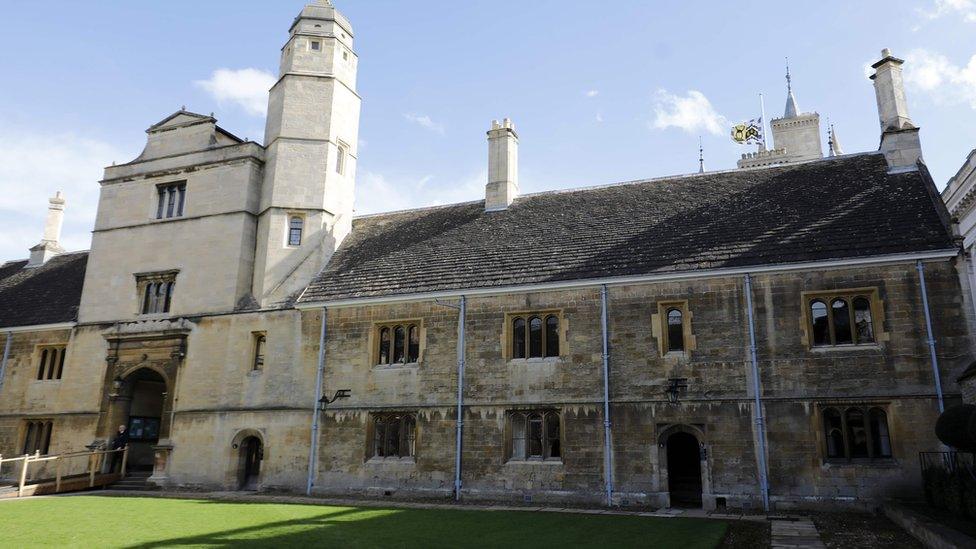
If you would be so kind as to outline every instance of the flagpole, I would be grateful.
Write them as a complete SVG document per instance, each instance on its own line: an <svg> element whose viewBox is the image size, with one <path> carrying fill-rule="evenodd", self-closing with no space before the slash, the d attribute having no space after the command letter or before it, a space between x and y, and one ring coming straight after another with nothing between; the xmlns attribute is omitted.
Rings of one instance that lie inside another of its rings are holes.
<svg viewBox="0 0 976 549"><path fill-rule="evenodd" d="M760 146L760 150L761 152L766 150L766 123L764 105L763 94L759 93L760 104L761 110L761 119L760 119L762 127L762 140Z"/></svg>

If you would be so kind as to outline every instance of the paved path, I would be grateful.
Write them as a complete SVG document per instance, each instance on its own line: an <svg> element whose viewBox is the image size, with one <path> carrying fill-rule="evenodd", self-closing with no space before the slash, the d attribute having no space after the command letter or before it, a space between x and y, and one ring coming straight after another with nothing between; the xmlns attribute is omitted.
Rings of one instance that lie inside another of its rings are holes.
<svg viewBox="0 0 976 549"><path fill-rule="evenodd" d="M818 531L812 520L804 518L781 518L771 517L771 548L825 548Z"/></svg>

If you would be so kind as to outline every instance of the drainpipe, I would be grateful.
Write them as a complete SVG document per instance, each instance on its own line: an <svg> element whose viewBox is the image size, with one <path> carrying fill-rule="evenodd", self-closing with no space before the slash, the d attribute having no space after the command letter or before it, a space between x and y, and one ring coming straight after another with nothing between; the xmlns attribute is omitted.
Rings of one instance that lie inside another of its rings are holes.
<svg viewBox="0 0 976 549"><path fill-rule="evenodd" d="M759 480L764 512L769 512L769 498L768 475L766 459L766 448L765 425L760 394L761 390L760 373L758 364L754 316L753 309L751 276L747 273L744 278L750 341L750 351L754 390L754 412L758 443Z"/></svg>
<svg viewBox="0 0 976 549"><path fill-rule="evenodd" d="M319 442L319 420L320 416L319 403L322 397L322 384L324 375L327 314L327 309L323 306L320 334L317 373L315 388L315 398L313 404L313 414L311 432L311 437L306 494L311 495L317 462L317 450Z"/></svg>
<svg viewBox="0 0 976 549"><path fill-rule="evenodd" d="M607 285L601 285L601 316L602 338L602 362L603 384L604 428L604 450L605 488L608 506L612 506L612 495L613 491L612 480L611 427L609 403L609 348L608 325L608 308Z"/></svg>
<svg viewBox="0 0 976 549"><path fill-rule="evenodd" d="M462 485L461 476L462 448L463 420L463 396L465 361L465 331L466 297L462 295L460 299L458 324L457 367L458 382L457 389L456 453L455 460L455 478L454 482L455 500L460 502Z"/></svg>
<svg viewBox="0 0 976 549"><path fill-rule="evenodd" d="M940 373L936 350L936 344L933 333L924 272L924 264L920 259L916 264L916 268L918 272L925 319L927 332L927 341L929 348L940 414L944 411L944 404Z"/></svg>
<svg viewBox="0 0 976 549"><path fill-rule="evenodd" d="M6 366L8 361L9 353L11 345L12 336L12 332L7 332L3 355L2 360L0 363L0 388L1 390L4 382Z"/></svg>

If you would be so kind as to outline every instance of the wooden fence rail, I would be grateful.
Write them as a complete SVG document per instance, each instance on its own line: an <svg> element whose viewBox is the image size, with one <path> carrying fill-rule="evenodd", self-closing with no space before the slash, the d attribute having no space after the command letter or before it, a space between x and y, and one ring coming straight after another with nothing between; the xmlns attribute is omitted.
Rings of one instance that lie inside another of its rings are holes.
<svg viewBox="0 0 976 549"><path fill-rule="evenodd" d="M17 491L17 496L22 498L29 485L29 469L32 464L40 464L54 461L55 467L54 493L61 493L64 468L63 466L66 460L85 457L88 461L85 473L88 477L88 489L96 486L96 476L103 469L108 456L120 453L122 457L119 478L124 477L126 472L128 453L128 444L124 448L109 450L99 450L68 452L60 454L42 455L38 451L34 453L11 458L6 458L0 455L0 470L2 470L3 464L20 462L20 466ZM39 481L34 484L44 484Z"/></svg>

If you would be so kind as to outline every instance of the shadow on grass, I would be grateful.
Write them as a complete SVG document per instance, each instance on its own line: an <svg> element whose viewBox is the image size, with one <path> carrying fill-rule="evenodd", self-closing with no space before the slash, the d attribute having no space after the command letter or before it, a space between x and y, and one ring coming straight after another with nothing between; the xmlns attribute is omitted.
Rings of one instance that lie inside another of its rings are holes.
<svg viewBox="0 0 976 549"><path fill-rule="evenodd" d="M347 548L398 547L531 547L536 548L561 547L679 547L684 549L711 548L718 546L726 531L727 523L698 519L581 515L562 513L370 508L339 508L308 517L266 522L249 526L178 537L130 545L134 548L151 548L181 546L290 547L331 546Z"/></svg>

